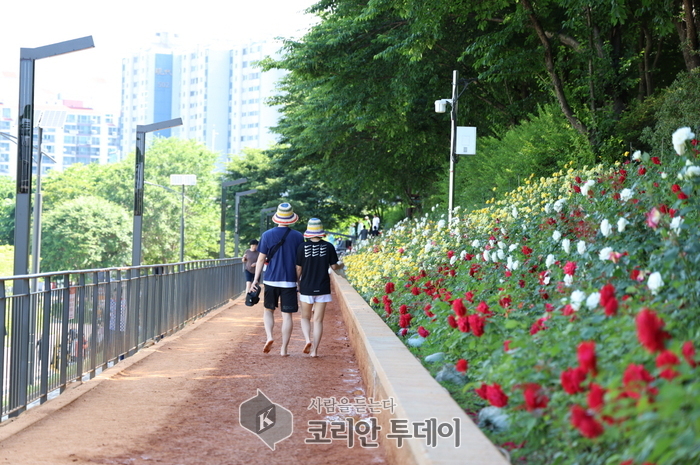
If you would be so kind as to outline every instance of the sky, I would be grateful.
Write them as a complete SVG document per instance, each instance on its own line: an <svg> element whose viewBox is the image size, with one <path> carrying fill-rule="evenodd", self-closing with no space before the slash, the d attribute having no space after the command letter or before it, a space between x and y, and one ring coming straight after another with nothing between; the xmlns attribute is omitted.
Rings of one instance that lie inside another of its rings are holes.
<svg viewBox="0 0 700 465"><path fill-rule="evenodd" d="M316 0L123 0L108 3L104 0L34 0L30 2L13 1L5 3L1 9L3 19L0 25L0 101L8 105L17 105L20 48L33 48L88 36L93 37L94 48L35 61L35 101L37 105L55 98L60 94L62 99L79 100L98 110L119 111L121 72L121 59L140 49L150 45L158 31L179 34L181 43L195 45L217 41L240 42L277 37L300 38L316 19L302 12Z"/></svg>

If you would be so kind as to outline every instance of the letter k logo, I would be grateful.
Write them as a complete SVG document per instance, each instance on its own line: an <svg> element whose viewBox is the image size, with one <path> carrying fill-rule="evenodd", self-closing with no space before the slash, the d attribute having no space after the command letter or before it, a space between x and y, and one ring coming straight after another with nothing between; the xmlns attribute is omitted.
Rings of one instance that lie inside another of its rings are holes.
<svg viewBox="0 0 700 465"><path fill-rule="evenodd" d="M268 406L264 409L258 412L257 417L258 420L257 423L256 433L259 434L265 431L274 426L275 422L276 412L275 405L273 404Z"/></svg>

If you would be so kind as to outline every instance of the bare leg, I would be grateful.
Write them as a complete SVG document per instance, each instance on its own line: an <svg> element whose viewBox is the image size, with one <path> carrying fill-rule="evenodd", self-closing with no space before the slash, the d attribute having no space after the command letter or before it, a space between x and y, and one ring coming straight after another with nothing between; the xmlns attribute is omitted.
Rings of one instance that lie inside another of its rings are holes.
<svg viewBox="0 0 700 465"><path fill-rule="evenodd" d="M312 314L313 304L301 302L301 327L307 346L311 344L310 329L310 319ZM308 352L305 346L305 353L309 353Z"/></svg>
<svg viewBox="0 0 700 465"><path fill-rule="evenodd" d="M293 326L293 322L292 313L288 313L282 312L283 319L282 324L282 340L281 355L284 356L288 355L287 351L287 347L291 337Z"/></svg>
<svg viewBox="0 0 700 465"><path fill-rule="evenodd" d="M324 315L326 304L325 302L318 302L314 304L313 327L314 338L314 342L312 350L310 356L314 357L318 357L318 348L322 337L323 331L323 323Z"/></svg>
<svg viewBox="0 0 700 465"><path fill-rule="evenodd" d="M251 281L246 281L246 294L250 292L250 287L252 283Z"/></svg>
<svg viewBox="0 0 700 465"><path fill-rule="evenodd" d="M265 308L263 317L265 329L267 337L267 342L273 341L273 331L275 322L274 321L274 310L272 310Z"/></svg>

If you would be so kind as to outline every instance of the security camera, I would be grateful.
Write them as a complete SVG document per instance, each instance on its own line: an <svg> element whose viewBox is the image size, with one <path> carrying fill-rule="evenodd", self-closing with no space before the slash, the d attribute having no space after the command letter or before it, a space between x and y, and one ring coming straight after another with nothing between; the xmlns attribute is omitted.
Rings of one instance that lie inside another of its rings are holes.
<svg viewBox="0 0 700 465"><path fill-rule="evenodd" d="M449 99L441 99L435 101L435 112L438 113L445 113L447 108L447 104L449 101Z"/></svg>

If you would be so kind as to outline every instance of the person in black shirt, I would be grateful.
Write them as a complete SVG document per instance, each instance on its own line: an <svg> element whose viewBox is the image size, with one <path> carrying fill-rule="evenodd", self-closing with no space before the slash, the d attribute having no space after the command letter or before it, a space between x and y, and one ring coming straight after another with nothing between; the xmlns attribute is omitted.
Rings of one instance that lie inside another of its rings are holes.
<svg viewBox="0 0 700 465"><path fill-rule="evenodd" d="M331 296L330 268L337 270L342 268L344 264L338 260L336 251L332 244L321 239L326 235L321 222L318 218L311 218L308 223L304 238L309 239L298 246L296 264L301 306L301 328L306 341L303 353L310 353L310 357L318 357L318 346L319 346L323 331L323 321L326 303L332 301ZM314 325L313 332L313 345L310 336L310 321L312 312Z"/></svg>

